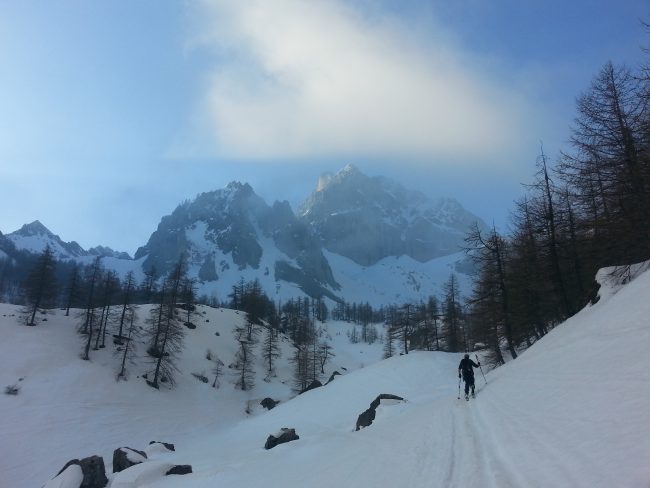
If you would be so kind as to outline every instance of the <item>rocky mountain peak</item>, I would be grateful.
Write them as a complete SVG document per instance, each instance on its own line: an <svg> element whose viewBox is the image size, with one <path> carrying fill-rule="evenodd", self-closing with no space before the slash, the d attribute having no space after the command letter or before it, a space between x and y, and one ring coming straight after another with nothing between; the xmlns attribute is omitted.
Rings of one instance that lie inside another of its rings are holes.
<svg viewBox="0 0 650 488"><path fill-rule="evenodd" d="M51 231L38 220L32 222L24 225L18 230L13 233L14 234L26 237L35 236L41 236L56 237Z"/></svg>
<svg viewBox="0 0 650 488"><path fill-rule="evenodd" d="M334 175L325 175L321 177L317 188L299 208L299 216L311 227L327 250L342 255L364 266L373 265L385 257L406 255L418 261L423 262L459 251L465 235L472 223L481 220L466 211L457 201L449 198L434 200L419 192L411 190L388 178L367 176L353 165L348 165Z"/></svg>

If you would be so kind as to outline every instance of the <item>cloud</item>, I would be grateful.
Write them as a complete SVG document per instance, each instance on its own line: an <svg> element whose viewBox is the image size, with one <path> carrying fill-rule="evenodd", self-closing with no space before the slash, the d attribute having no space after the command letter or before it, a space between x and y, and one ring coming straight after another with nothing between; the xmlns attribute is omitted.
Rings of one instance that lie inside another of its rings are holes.
<svg viewBox="0 0 650 488"><path fill-rule="evenodd" d="M206 0L203 5L208 27L202 40L214 48L218 60L211 76L203 106L203 119L209 121L209 129L221 157L249 159L304 159L328 156L363 157L379 156L423 159L494 160L513 150L525 125L526 102L514 87L503 87L478 60L454 44L452 34L429 20L427 35L398 18L365 5L365 9L335 0Z"/></svg>

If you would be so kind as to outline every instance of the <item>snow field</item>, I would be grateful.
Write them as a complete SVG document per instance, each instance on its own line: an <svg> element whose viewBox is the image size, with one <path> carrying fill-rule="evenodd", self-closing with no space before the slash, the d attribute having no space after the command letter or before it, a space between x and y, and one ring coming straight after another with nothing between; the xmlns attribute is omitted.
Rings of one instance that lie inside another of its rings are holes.
<svg viewBox="0 0 650 488"><path fill-rule="evenodd" d="M151 439L176 443L177 452L165 455L164 462L193 465L191 475L135 480L130 486L178 488L277 486L289 487L426 487L547 488L632 488L650 486L650 382L648 378L650 339L650 304L646 299L650 286L648 271L621 288L610 284L602 272L601 300L554 329L515 360L487 375L488 385L476 371L477 399L457 400L459 354L417 352L379 362L381 347L348 343L343 324L327 324L336 356L328 373L343 366L353 370L329 384L288 401L288 364L279 369L277 381L262 382L259 370L256 390L249 393L234 390L225 378L219 391L196 381L188 373L205 364L204 353L218 327L225 342L214 349L227 364L235 349L229 330L239 317L232 311L210 310L210 323L188 332L188 347L199 350L182 361L183 377L175 391L156 391L133 379L117 386L108 369L100 366L100 354L91 364L78 360L78 348L69 348L71 332L60 332L66 322L59 317L35 328L20 327L1 318L2 335L0 380L9 385L25 374L20 395L0 397L0 429L5 433L0 460L1 486L40 486L69 459L99 453L110 463L113 448L127 445L141 450ZM380 405L372 426L354 433L356 418L380 392L403 396L407 401ZM300 439L268 451L263 448L266 437L284 427L295 428ZM267 395L285 400L269 413L257 408L251 416L242 413L247 402Z"/></svg>

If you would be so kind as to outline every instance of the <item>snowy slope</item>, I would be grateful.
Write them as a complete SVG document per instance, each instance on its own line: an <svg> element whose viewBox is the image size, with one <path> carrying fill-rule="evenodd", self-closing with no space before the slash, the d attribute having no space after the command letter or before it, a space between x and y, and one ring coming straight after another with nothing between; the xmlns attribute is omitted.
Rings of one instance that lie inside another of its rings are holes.
<svg viewBox="0 0 650 488"><path fill-rule="evenodd" d="M552 487L634 487L650 485L650 424L649 420L650 388L644 372L650 365L646 353L650 345L650 328L646 322L650 306L645 299L650 288L650 273L644 274L615 294L604 288L601 301L550 333L518 359L489 375L489 385L484 387L479 374L480 391L475 401L456 400L454 374L459 357L445 354L417 353L388 360L339 379L326 390L312 391L264 415L242 422L219 434L207 434L180 449L176 461L193 463L197 473L182 479L166 479L154 485L161 487L339 486ZM408 403L382 407L374 425L360 432L352 432L356 416L377 393L385 392L406 396ZM263 437L283 426L295 427L302 439L267 452L262 449Z"/></svg>
<svg viewBox="0 0 650 488"><path fill-rule="evenodd" d="M75 319L58 311L34 328L17 325L17 306L0 304L0 388L16 383L21 389L17 396L0 394L0 487L39 487L71 459L100 453L110 465L113 449L124 445L142 449L152 440L183 442L202 432L217 431L247 417L245 410L250 407L255 415L261 413L259 403L266 395L285 402L291 397L291 348L287 340L281 343L282 356L278 362L277 377L268 383L263 381L265 370L258 350L256 388L251 393L234 390L232 374L227 367L233 360L236 349L232 334L233 327L244 320L244 314L236 311L201 307L196 330L186 330L184 354L180 357L177 387L173 390L153 390L139 375L153 368L144 356L145 346L139 345L138 364L130 368L129 381L116 383L115 376L119 359L112 356L111 345L105 349L91 352L91 361L81 361L82 338L76 333ZM343 373L381 359L381 345L351 345L347 338L348 324L332 322L324 325L324 337L329 335L337 355L326 368L326 380L335 369ZM205 358L208 347L226 364L219 389L211 388L213 364ZM210 377L210 384L205 384L193 377L192 372ZM138 310L140 322L147 317L148 305Z"/></svg>
<svg viewBox="0 0 650 488"><path fill-rule="evenodd" d="M0 379L6 384L25 375L20 395L0 397L0 430L4 433L0 465L1 486L39 486L71 457L102 453L109 462L112 449L124 445L142 449L152 439L175 442L177 451L165 461L193 466L194 474L155 480L145 486L160 488L229 486L390 487L637 487L650 485L650 382L645 373L650 364L647 352L650 347L649 304L650 275L648 271L620 289L608 285L602 273L601 300L558 327L511 363L488 374L487 387L478 372L476 401L456 400L458 354L418 352L377 362L380 350L346 343L344 334L332 333L338 364L350 366L352 358L362 358L366 366L337 379L331 384L282 403L272 411L245 416L241 411L249 396L225 386L216 391L184 379L175 391L154 391L133 380L116 386L110 373L99 367L100 358L89 365L76 359L77 350L68 346L73 335L56 331L66 323L61 317L35 328L18 327L3 316ZM224 327L220 341L237 318L234 312L210 310L210 324L202 324L191 339L202 352L213 338L213 327ZM380 406L374 425L354 433L355 419L380 392L404 396L408 402ZM301 439L268 451L262 449L267 436L283 427L294 427ZM258 383L263 387L251 394L258 399L268 392L289 394L286 385ZM182 366L194 370L205 364L200 353ZM124 486L119 475L113 478L113 487ZM37 452L33 459L25 457L24 452Z"/></svg>
<svg viewBox="0 0 650 488"><path fill-rule="evenodd" d="M443 288L451 273L456 273L462 295L467 296L471 291L471 277L456 270L457 265L467 258L465 253L461 252L433 259L424 263L419 262L406 255L384 258L372 266L362 266L343 256L325 250L325 255L332 267L335 278L345 292L345 299L349 302L366 302L377 308L390 304L415 303L426 300L430 296L442 297L444 293Z"/></svg>

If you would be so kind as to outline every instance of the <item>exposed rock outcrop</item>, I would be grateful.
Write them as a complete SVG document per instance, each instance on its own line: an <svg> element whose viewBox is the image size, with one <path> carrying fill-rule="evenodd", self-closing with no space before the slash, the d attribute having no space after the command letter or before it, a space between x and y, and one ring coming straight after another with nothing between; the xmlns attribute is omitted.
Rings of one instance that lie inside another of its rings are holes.
<svg viewBox="0 0 650 488"><path fill-rule="evenodd" d="M286 443L291 441L298 440L299 436L295 433L295 429L291 428L282 428L281 431L273 435L269 435L267 439L264 447L268 450L273 448L280 444Z"/></svg>

